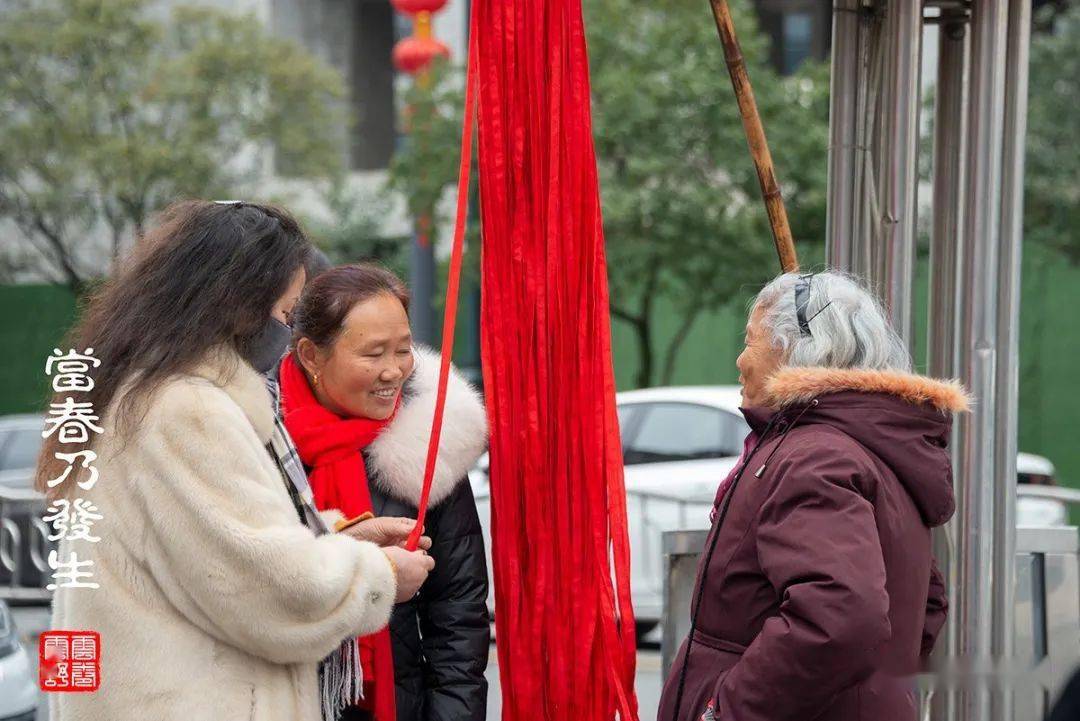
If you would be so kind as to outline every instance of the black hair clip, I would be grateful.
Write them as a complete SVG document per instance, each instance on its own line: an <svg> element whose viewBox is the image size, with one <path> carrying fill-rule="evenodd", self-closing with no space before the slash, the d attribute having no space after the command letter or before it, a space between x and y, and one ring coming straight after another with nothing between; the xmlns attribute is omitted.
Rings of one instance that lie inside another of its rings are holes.
<svg viewBox="0 0 1080 721"><path fill-rule="evenodd" d="M805 337L811 337L812 333L810 329L809 323L832 304L832 300L828 301L811 316L807 319L806 312L810 301L809 297L812 279L815 274L800 275L795 285L795 306L797 319L801 335Z"/></svg>

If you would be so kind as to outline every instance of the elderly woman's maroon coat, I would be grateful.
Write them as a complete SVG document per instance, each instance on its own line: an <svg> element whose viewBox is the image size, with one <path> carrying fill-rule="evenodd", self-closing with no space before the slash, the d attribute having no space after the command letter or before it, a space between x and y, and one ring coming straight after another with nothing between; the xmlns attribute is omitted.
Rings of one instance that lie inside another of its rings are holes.
<svg viewBox="0 0 1080 721"><path fill-rule="evenodd" d="M932 562L930 529L947 521L954 509L950 460L946 450L953 412L967 409L967 399L959 385L901 373L790 367L777 373L768 384L771 410L749 409L744 413L760 440L728 498L729 506L719 530L714 525L699 572L700 609L689 659L684 641L660 700L659 721L735 720L740 721L914 721L917 715L912 674L932 647L945 618L946 604L942 580ZM683 686L680 711L675 710L680 682Z"/></svg>

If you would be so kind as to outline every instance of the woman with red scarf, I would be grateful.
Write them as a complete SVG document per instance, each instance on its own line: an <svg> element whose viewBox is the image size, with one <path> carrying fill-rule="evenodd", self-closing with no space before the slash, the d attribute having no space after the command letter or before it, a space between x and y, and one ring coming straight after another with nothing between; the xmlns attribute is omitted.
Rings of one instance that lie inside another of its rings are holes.
<svg viewBox="0 0 1080 721"><path fill-rule="evenodd" d="M395 275L375 265L361 264L334 268L313 279L292 313L293 347L280 366L281 411L308 474L316 505L333 522L363 516L416 518L439 371L438 354L413 347L408 318L408 290ZM486 667L490 637L487 607L488 581L481 530L467 472L486 447L486 412L475 390L455 372L448 387L445 420L425 531L436 566L414 599L396 605L388 630L358 639L365 697L357 707L348 708L340 718L382 721L481 721L486 717Z"/></svg>

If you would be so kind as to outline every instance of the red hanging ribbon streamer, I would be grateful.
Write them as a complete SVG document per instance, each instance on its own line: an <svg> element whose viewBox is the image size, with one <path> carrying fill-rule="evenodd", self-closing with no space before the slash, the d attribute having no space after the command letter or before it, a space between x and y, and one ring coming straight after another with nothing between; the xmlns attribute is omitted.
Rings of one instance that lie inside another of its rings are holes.
<svg viewBox="0 0 1080 721"><path fill-rule="evenodd" d="M432 428L428 447L421 495L418 507L418 520L406 542L406 548L411 551L416 550L424 527L437 457L444 413L447 387L455 334L463 248L467 216L476 88L475 58L477 50L475 34L470 33L465 102L458 181L458 190L455 225L444 312L440 370Z"/></svg>
<svg viewBox="0 0 1080 721"><path fill-rule="evenodd" d="M637 704L633 689L636 649L629 585L629 545L610 339L608 293L598 184L591 128L589 82L580 0L473 0L456 221L447 292L438 395L417 522L407 546L415 550L424 523L440 434L454 333L469 182L473 113L479 110L479 170L483 235L481 339L486 401L491 430L492 532L498 648L504 721L610 721L617 711L622 721L637 721Z"/></svg>
<svg viewBox="0 0 1080 721"><path fill-rule="evenodd" d="M635 630L630 598L626 506L611 354L608 294L599 190L590 116L590 89L581 0L474 0L477 9L471 32L477 38L479 174L483 239L481 331L484 388L490 423L493 558L495 573L497 641L505 721L610 721L617 711L623 721L638 718L634 692Z"/></svg>

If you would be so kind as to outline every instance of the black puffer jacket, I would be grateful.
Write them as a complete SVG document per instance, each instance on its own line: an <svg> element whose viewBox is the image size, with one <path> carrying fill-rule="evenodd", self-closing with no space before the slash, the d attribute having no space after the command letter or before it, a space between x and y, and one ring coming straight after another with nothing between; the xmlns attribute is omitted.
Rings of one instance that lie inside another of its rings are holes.
<svg viewBox="0 0 1080 721"><path fill-rule="evenodd" d="M488 581L483 539L473 494L466 475L486 446L486 415L478 395L455 371L451 374L437 464L424 531L432 538L435 568L414 599L395 607L390 623L396 680L397 721L485 721L488 687L484 675L489 655L490 629L487 605ZM391 424L363 453L375 515L416 518L438 378L439 355L427 349L417 349L417 366L404 388L402 404Z"/></svg>
<svg viewBox="0 0 1080 721"><path fill-rule="evenodd" d="M490 630L487 606L488 582L483 539L471 488L467 479L460 481L449 497L428 512L425 531L434 541L430 553L435 560L435 568L415 598L395 607L390 623L394 658L398 721L483 721L486 716L487 685L484 675L489 654ZM373 511L380 516L416 517L416 507L372 488Z"/></svg>

